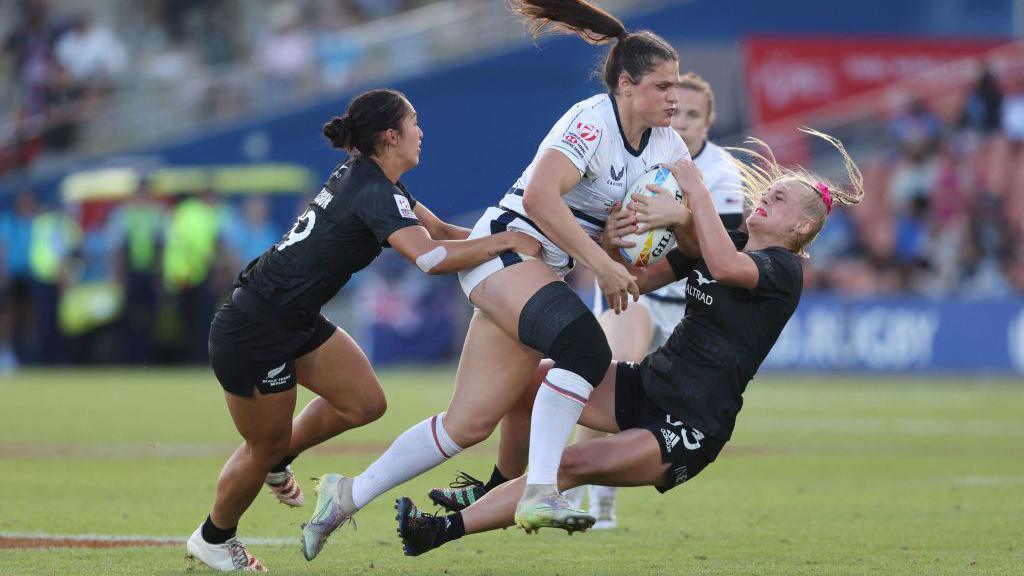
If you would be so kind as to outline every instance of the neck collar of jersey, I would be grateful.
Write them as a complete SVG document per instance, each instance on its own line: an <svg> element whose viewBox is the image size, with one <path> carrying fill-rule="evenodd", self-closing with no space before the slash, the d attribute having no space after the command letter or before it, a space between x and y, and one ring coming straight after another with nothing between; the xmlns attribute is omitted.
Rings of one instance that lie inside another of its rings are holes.
<svg viewBox="0 0 1024 576"><path fill-rule="evenodd" d="M404 190L404 186L401 184L400 180L392 183L376 160L362 154L354 154L352 157L353 163L360 164L365 166L381 178L391 184L403 190Z"/></svg>
<svg viewBox="0 0 1024 576"><path fill-rule="evenodd" d="M617 106L617 102L613 93L607 94L611 100L618 130L622 141L626 150L634 157L639 157L645 149L649 141L652 132L652 128L648 128L642 135L638 150L634 149L628 140L623 130L619 113Z"/></svg>
<svg viewBox="0 0 1024 576"><path fill-rule="evenodd" d="M706 138L702 143L701 147L700 148L696 154L692 156L691 160L696 160L706 149L708 142Z"/></svg>

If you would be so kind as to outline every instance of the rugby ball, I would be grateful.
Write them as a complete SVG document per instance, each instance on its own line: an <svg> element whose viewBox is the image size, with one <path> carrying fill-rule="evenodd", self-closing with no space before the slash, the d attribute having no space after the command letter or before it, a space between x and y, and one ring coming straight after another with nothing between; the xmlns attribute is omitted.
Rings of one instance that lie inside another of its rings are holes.
<svg viewBox="0 0 1024 576"><path fill-rule="evenodd" d="M676 245L674 232L669 228L657 228L638 233L631 233L624 236L623 240L633 242L635 246L628 248L620 246L620 252L623 258L631 264L641 267L654 264L666 255L668 251ZM653 197L656 194L645 187L649 184L655 184L669 189L675 196L678 201L683 202L683 195L681 189L675 179L667 168L657 168L639 177L631 185L622 200L622 210L627 210L634 194L640 194Z"/></svg>

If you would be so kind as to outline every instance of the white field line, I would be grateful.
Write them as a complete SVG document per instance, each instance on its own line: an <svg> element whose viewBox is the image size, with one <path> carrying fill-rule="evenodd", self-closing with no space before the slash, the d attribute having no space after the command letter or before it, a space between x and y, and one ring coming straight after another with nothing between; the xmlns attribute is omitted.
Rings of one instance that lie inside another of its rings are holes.
<svg viewBox="0 0 1024 576"><path fill-rule="evenodd" d="M46 532L16 532L0 531L0 539L32 539L62 541L72 541L137 542L154 542L172 544L184 544L188 537L184 536L175 537L161 536L135 535L91 534L57 534ZM301 539L297 535L291 538L275 537L241 537L242 541L247 545L281 546L288 545L298 545Z"/></svg>

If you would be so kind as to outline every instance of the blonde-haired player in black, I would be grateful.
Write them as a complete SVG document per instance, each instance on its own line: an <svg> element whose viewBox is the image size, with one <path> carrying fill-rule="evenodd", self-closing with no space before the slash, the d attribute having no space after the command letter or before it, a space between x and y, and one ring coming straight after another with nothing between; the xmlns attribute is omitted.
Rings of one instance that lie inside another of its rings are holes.
<svg viewBox="0 0 1024 576"><path fill-rule="evenodd" d="M746 219L747 233L726 231L697 166L687 159L670 167L688 200L688 207L678 203L667 189L659 188L654 199L635 194L631 206L636 212L614 216L607 229L605 246L614 249L624 233L640 228L674 226L680 244L664 260L637 272L644 293L685 278L688 310L666 344L637 364L613 362L601 385L590 398L579 420L583 425L614 435L573 444L563 452L557 480L561 490L592 483L613 486L654 486L662 493L695 477L714 460L730 438L743 401L741 396L798 305L803 282L800 258L823 227L834 204L856 205L863 195L861 174L838 141L818 132L810 132L834 145L845 159L850 185L842 187L806 170L783 168L769 157L757 157L762 164L743 169L754 200L752 214ZM423 513L406 497L396 502L399 533L406 555L419 555L461 536L511 525L527 480L523 477L498 486L465 510L443 517ZM561 526L571 532L578 527Z"/></svg>
<svg viewBox="0 0 1024 576"><path fill-rule="evenodd" d="M336 168L288 234L240 272L230 299L215 313L208 340L211 366L223 389L231 417L244 442L226 462L218 481L214 502L208 517L187 542L188 555L216 570L264 571L264 567L235 536L238 522L266 480L280 501L293 506L302 505L302 496L288 465L299 453L344 431L377 420L387 408L384 394L369 362L355 340L320 314L320 308L346 284L352 274L368 266L387 247L392 247L428 274L448 273L471 267L501 254L539 255L540 243L526 235L510 231L468 241L469 230L444 223L410 195L398 178L418 164L422 135L414 108L401 92L379 88L355 97L344 116L332 119L322 130L333 146L347 150L351 157ZM317 395L293 421L297 382Z"/></svg>

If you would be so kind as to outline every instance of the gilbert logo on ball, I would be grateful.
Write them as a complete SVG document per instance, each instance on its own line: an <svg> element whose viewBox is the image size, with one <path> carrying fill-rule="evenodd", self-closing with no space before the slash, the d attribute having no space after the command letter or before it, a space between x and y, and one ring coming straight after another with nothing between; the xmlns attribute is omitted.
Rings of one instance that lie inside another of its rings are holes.
<svg viewBox="0 0 1024 576"><path fill-rule="evenodd" d="M654 228L641 233L631 233L622 238L635 244L632 248L620 247L620 253L626 261L636 266L647 266L655 263L665 256L668 251L676 245L674 233L670 228ZM666 188L673 193L677 201L682 201L683 197L681 189L675 179L667 168L657 168L639 177L631 184L622 200L622 209L626 210L634 194L640 194L653 197L655 193L645 188L649 183Z"/></svg>

